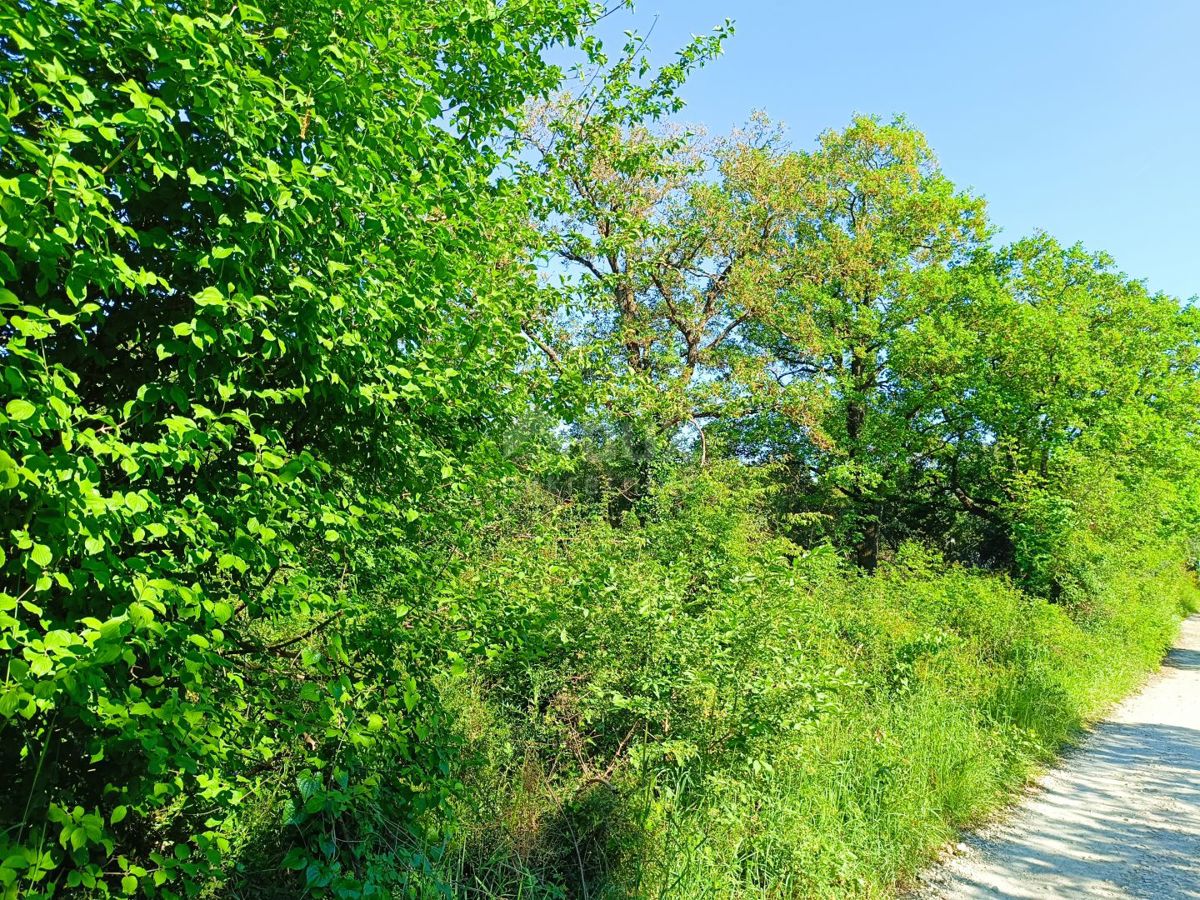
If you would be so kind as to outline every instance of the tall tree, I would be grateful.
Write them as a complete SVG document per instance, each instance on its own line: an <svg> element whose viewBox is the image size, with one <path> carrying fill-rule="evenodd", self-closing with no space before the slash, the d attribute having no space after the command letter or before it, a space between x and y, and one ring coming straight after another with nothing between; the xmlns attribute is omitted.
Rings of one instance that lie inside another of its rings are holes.
<svg viewBox="0 0 1200 900"><path fill-rule="evenodd" d="M1169 297L1151 294L1144 285L1117 271L1108 255L1062 245L1045 235L1037 235L1002 250L996 257L993 299L976 307L985 316L975 320L975 358L971 374L948 416L973 423L978 439L957 449L953 462L958 487L1003 514L1018 572L1032 588L1055 595L1076 576L1069 571L1080 562L1067 545L1088 533L1107 535L1108 552L1128 534L1159 540L1168 522L1183 533L1196 508L1188 492L1200 412L1197 376L1200 370L1200 315Z"/></svg>
<svg viewBox="0 0 1200 900"><path fill-rule="evenodd" d="M595 93L563 98L534 111L529 126L541 154L537 173L560 187L541 217L546 249L558 263L558 290L548 292L548 314L532 336L557 366L567 360L604 381L607 415L648 458L654 448L690 429L705 454L704 426L716 420L742 417L776 397L782 388L771 372L771 358L746 338L746 326L772 304L778 253L790 201L778 173L762 162L776 156L780 133L763 120L728 140L712 141L687 128L657 125L660 92L673 92L686 70L719 50L720 33L684 52L679 66L660 72L647 89L628 79L620 65ZM634 43L626 48L627 59L636 59L641 48Z"/></svg>
<svg viewBox="0 0 1200 900"><path fill-rule="evenodd" d="M780 260L778 314L764 316L756 337L778 362L780 377L818 385L827 402L816 425L794 433L793 452L804 476L827 499L825 511L842 516L842 529L853 535L855 559L866 569L874 568L880 552L881 512L906 470L921 463L930 435L928 426L939 424L938 392L945 387L938 378L916 377L937 366L953 366L952 360L934 361L913 339L948 323L965 290L963 274L987 235L982 201L956 190L940 170L923 136L901 119L888 123L860 116L847 129L823 134L815 151L793 153L775 162L786 169L793 207L785 229L787 250Z"/></svg>

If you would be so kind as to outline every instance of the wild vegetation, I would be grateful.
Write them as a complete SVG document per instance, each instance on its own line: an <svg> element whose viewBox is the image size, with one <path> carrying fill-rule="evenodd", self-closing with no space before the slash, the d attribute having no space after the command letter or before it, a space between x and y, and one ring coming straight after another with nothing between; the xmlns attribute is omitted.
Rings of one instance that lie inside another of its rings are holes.
<svg viewBox="0 0 1200 900"><path fill-rule="evenodd" d="M1196 607L1200 525L1200 312L1121 273L1109 257L1040 234L999 246L981 198L955 188L911 123L860 116L802 148L760 114L741 131L715 139L679 122L682 81L719 54L727 27L696 40L661 70L650 67L641 37L607 50L593 33L605 10L588 0L227 4L18 0L0 8L0 225L0 888L5 896L869 897L887 895L960 827L978 820L1160 659L1182 613Z"/></svg>

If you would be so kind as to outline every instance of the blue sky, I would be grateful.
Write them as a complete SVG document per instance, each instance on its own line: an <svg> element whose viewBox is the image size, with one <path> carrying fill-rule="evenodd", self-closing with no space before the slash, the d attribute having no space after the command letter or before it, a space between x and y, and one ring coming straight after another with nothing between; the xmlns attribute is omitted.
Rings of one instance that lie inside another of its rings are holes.
<svg viewBox="0 0 1200 900"><path fill-rule="evenodd" d="M986 197L1003 242L1042 228L1063 241L1109 251L1125 272L1184 299L1200 292L1200 0L991 0L805 3L758 0L639 0L635 13L615 13L603 23L606 35L618 37L624 28L653 29L649 42L662 62L693 35L732 17L736 30L722 57L694 77L684 92L689 104L683 117L719 132L741 123L756 107L788 125L792 142L806 147L821 130L844 125L854 113L904 114L927 135L948 177Z"/></svg>

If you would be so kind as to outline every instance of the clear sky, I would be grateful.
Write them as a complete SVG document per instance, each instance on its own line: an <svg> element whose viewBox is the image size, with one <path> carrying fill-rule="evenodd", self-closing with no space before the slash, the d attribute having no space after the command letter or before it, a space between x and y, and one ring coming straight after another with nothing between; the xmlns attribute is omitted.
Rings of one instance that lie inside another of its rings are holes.
<svg viewBox="0 0 1200 900"><path fill-rule="evenodd" d="M683 117L720 132L740 123L756 107L787 124L792 141L806 147L821 130L846 124L853 113L902 114L926 133L948 177L986 197L1003 242L1042 228L1063 241L1108 251L1125 272L1184 299L1200 291L1200 0L945 0L783 2L779 0L638 0L636 12L613 14L603 24L606 35L654 26L650 41L656 60L665 60L692 35L732 17L736 30L722 57L694 77L684 92L689 104Z"/></svg>

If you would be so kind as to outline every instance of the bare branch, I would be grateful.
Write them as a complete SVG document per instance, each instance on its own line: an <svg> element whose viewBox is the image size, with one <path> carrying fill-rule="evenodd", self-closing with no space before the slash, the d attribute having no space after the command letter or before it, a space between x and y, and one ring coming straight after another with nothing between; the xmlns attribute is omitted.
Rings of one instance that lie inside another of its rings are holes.
<svg viewBox="0 0 1200 900"><path fill-rule="evenodd" d="M563 248L558 251L560 256L568 260L584 266L588 271L598 279L603 280L604 275L593 261L584 256L566 248Z"/></svg>
<svg viewBox="0 0 1200 900"><path fill-rule="evenodd" d="M560 355L527 326L522 326L521 331L522 335L542 352L554 368L561 374L563 370L563 367Z"/></svg>
<svg viewBox="0 0 1200 900"><path fill-rule="evenodd" d="M713 350L726 340L739 326L749 320L751 314L745 313L731 321L707 346L703 348L703 352L707 352Z"/></svg>

